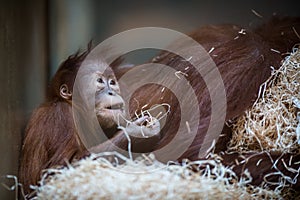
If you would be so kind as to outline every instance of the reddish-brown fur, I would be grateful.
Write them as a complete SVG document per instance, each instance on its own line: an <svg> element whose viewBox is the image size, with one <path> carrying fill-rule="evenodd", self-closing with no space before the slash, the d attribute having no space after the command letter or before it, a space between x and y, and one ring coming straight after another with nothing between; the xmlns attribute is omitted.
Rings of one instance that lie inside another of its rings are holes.
<svg viewBox="0 0 300 200"><path fill-rule="evenodd" d="M53 78L48 91L46 102L36 109L33 113L28 123L22 148L20 171L19 175L25 194L31 191L29 185L37 185L42 175L42 170L59 165L63 165L67 162L71 162L75 159L79 159L89 154L89 152L82 143L75 127L72 110L72 99L68 100L64 99L60 94L60 86L65 83L72 93L76 74L82 62L90 51L90 47L89 50L81 54L70 56L67 60L63 62ZM93 152L116 151L116 147L126 150L128 145L128 140L122 131L116 129L110 140L102 143L96 146L92 147ZM149 138L141 138L131 137L132 147L132 151L137 152L148 152L153 150L154 146L160 138L159 134Z"/></svg>
<svg viewBox="0 0 300 200"><path fill-rule="evenodd" d="M242 114L255 101L259 87L271 74L271 67L278 68L282 59L282 55L271 50L274 49L284 53L293 47L299 40L296 34L292 31L292 27L299 28L299 19L283 19L285 20L274 19L271 23L272 27L266 26L267 30L264 29L264 25L255 31L246 29L246 34L237 34L243 28L233 25L206 26L189 35L198 42L208 51L214 46L214 49L212 58L216 64L221 74L226 89L227 103L226 120L232 119ZM179 71L183 71L188 74L187 78L196 92L200 106L201 117L197 135L191 147L181 156L182 158L197 159L204 135L207 130L210 118L210 97L204 81L190 63L185 61L180 57L173 54L163 52L156 60L156 62L170 66ZM171 105L172 111L169 116L170 124L162 134L164 136L159 143L157 148L164 146L175 136L171 133L176 133L180 118L178 116L180 109L174 95L162 93L156 91L161 91L162 87L155 85L148 85L138 91L133 97L138 100L140 106L147 104L152 105L163 102L167 102ZM130 108L136 109L136 99L131 104ZM286 33L283 36L278 35L282 32ZM160 100L163 94L164 96L163 100ZM278 46L276 40L280 41ZM186 66L190 69L185 70ZM118 77L122 75L117 73Z"/></svg>
<svg viewBox="0 0 300 200"><path fill-rule="evenodd" d="M77 136L72 116L71 108L70 104L62 99L59 94L59 89L61 84L66 83L71 89L73 85L75 76L74 75L77 71L82 60L86 57L86 53L81 55L76 54L76 55L67 59L62 65L53 79L49 88L48 93L47 101L34 111L27 127L22 149L20 172L20 181L22 182L25 192L29 192L29 184L36 184L39 179L40 179L42 170L55 165L63 165L66 160L70 160L83 150L83 148L76 138Z"/></svg>
<svg viewBox="0 0 300 200"><path fill-rule="evenodd" d="M289 51L295 43L300 41L291 29L293 27L300 32L299 19L287 19L281 20L277 19L271 22L269 26L262 26L255 31L247 30L245 35L237 33L242 29L232 25L206 26L196 31L190 35L208 51L214 46L213 54L218 56L212 57L218 68L224 81L227 98L227 107L226 120L239 116L252 104L256 97L259 87L270 75L271 70L270 66L279 67L282 56L270 50L272 48L284 52ZM22 153L20 172L20 178L26 192L29 192L29 184L36 184L40 178L42 170L59 164L64 164L66 160L71 161L84 155L88 154L78 138L72 116L70 103L63 100L59 94L60 84L67 83L69 88L72 88L77 70L87 53L69 58L64 62L54 77L50 88L47 102L34 112L27 127ZM187 78L195 91L199 102L201 115L197 134L189 149L179 159L186 158L193 160L199 159L198 154L208 127L211 112L210 107L211 101L205 84L202 78L188 62L184 62L180 57L170 53L163 52L156 62L168 65L177 70L182 70L189 66ZM174 95L166 90L163 101L171 104L171 112L168 116L166 125L161 132L162 138L159 142L151 142L148 146L139 145L135 150L145 152L161 148L170 142L177 130L180 118L180 109L178 101ZM161 102L161 86L155 85L146 85L134 94L141 107L146 104L153 105ZM126 149L127 141L123 134L119 133L112 139L114 144ZM253 184L259 184L263 180L254 167L258 159L249 164L250 170L257 178ZM99 150L104 151L114 149L108 143L100 144ZM231 161L237 157L224 156L224 164L233 165ZM217 146L218 151L227 149L224 141ZM138 107L135 101L131 101L129 109L134 110ZM115 68L115 72L118 78L124 73ZM257 154L258 158L265 158L263 154ZM224 131L230 133L229 129L225 126ZM241 172L239 165L236 171ZM238 35L239 39L233 39ZM183 143L186 138L182 137ZM268 168L264 172L272 169ZM282 37L281 32L285 33Z"/></svg>
<svg viewBox="0 0 300 200"><path fill-rule="evenodd" d="M300 41L297 35L292 28L300 31L300 18L274 18L269 22L252 31L246 28L246 34L237 34L243 28L233 25L227 25L209 26L203 27L189 35L198 42L208 51L213 47L212 58L216 64L220 72L225 85L227 101L226 120L229 120L239 116L248 108L252 105L257 96L260 85L271 75L271 67L278 68L286 52L290 51L294 45ZM200 148L209 125L211 112L211 100L206 85L201 77L189 62L187 62L179 56L166 52L162 52L153 62L164 64L170 66L176 70L185 72L188 76L186 78L191 84L197 95L200 108L200 119L197 134L193 142L188 149L180 156L179 160L186 158L193 160L202 159L198 157ZM162 86L154 85L147 85L136 92L130 106L131 110L137 110L137 100L140 106L147 104L150 106L159 103L166 102L171 105L171 112L168 116L168 121L161 132L162 138L155 149L161 148L169 143L177 132L180 121L180 109L176 97L170 92L161 93ZM238 174L249 167L249 170L255 179L252 184L260 184L263 180L263 175L275 169L271 169L272 163L269 158L265 163L266 167L261 172L256 169L256 163L261 158L266 158L266 153L259 153L256 155L244 155L253 157L248 163L235 166L234 159L239 156L224 156L224 163L228 165L233 166ZM220 139L216 146L216 152L224 151L231 134L231 129L224 124L223 135L226 137ZM279 158L280 154L276 152L269 152L274 159ZM280 170L290 173L281 164ZM291 164L296 170L300 164ZM292 186L299 187L299 177L297 183ZM294 154L285 154L285 159ZM184 143L186 139L184 136L180 139ZM123 70L119 75L116 69L117 76L122 76ZM295 159L294 161L299 161L299 156ZM272 49L279 51L280 53L274 52ZM187 66L189 69L185 70Z"/></svg>

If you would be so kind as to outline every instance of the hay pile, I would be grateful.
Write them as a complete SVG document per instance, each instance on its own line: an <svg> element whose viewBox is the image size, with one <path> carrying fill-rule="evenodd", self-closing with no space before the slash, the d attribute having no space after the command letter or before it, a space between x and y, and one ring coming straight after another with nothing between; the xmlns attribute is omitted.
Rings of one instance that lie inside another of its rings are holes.
<svg viewBox="0 0 300 200"><path fill-rule="evenodd" d="M229 150L237 152L272 150L276 149L283 152L299 151L300 137L300 49L294 48L292 53L284 60L282 66L277 70L273 70L272 75L260 88L259 97L251 109L247 110L244 115L237 119L236 123L233 124L233 136L229 146Z"/></svg>
<svg viewBox="0 0 300 200"><path fill-rule="evenodd" d="M257 187L247 187L246 185L252 179L245 173L246 178L239 180L231 170L223 166L218 158L208 161L201 161L186 163L182 165L174 164L165 165L157 161L151 156L138 159L133 161L114 152L115 159L126 161L124 164L118 164L111 162L104 158L106 154L94 155L65 168L48 170L41 182L41 186L36 188L37 192L36 199L90 199L173 199L256 199L266 198L271 199L280 197L278 193ZM215 168L211 170L208 168L200 170L197 172L191 170L192 166L206 165L209 164ZM54 176L46 176L55 172Z"/></svg>
<svg viewBox="0 0 300 200"><path fill-rule="evenodd" d="M159 162L150 156L132 160L116 153L104 153L88 157L64 168L47 170L38 187L35 187L36 193L35 199L131 199L282 199L280 192L247 185L252 179L246 171L243 179L239 179L232 170L222 165L221 160L218 156L211 154L211 159L204 161L187 162L181 165L172 163L166 165ZM253 107L237 120L233 125L234 132L228 150L241 152L271 150L276 149L285 152L290 152L299 149L300 135L300 50L294 49L290 56L285 59L280 69L274 70L271 77L262 85L259 96ZM107 159L107 155L114 156L115 160ZM202 167L209 165L214 167Z"/></svg>

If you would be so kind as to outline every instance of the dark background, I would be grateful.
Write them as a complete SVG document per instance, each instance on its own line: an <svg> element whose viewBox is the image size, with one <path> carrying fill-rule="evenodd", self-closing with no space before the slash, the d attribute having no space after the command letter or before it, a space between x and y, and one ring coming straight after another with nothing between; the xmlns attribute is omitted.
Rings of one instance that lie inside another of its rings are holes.
<svg viewBox="0 0 300 200"><path fill-rule="evenodd" d="M115 34L128 29L147 26L156 26L169 28L186 33L206 24L232 23L248 27L252 27L268 19L275 14L283 16L300 16L300 10L296 0L231 0L226 1L208 0L201 0L181 1L177 0L153 1L97 0L29 0L25 1L11 0L1 1L0 8L0 63L1 67L0 78L1 91L0 96L0 169L1 183L13 184L2 176L9 174L17 175L19 152L25 125L33 109L41 103L45 96L45 90L51 77L55 72L60 62L64 60L67 56L74 53L79 49L85 49L88 42L93 39L96 44ZM9 192L0 185L0 199L11 199L15 197L13 192ZM253 14L252 9L264 17L262 19Z"/></svg>

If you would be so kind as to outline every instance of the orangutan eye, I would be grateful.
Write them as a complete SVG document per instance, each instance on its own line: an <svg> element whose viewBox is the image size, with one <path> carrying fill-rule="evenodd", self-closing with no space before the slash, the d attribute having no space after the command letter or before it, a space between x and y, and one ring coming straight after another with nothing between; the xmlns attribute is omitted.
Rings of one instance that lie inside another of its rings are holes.
<svg viewBox="0 0 300 200"><path fill-rule="evenodd" d="M103 79L101 78L99 78L98 77L97 82L102 83L104 83Z"/></svg>
<svg viewBox="0 0 300 200"><path fill-rule="evenodd" d="M116 81L115 80L111 80L110 83L110 85L116 85Z"/></svg>

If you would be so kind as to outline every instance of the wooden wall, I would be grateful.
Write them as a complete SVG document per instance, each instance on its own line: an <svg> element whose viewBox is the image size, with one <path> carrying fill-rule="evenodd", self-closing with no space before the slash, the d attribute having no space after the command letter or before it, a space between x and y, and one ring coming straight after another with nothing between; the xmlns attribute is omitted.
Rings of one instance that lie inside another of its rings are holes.
<svg viewBox="0 0 300 200"><path fill-rule="evenodd" d="M47 64L47 9L46 0L29 0L25 1L11 0L4 1L6 2L1 1L0 12L0 85L1 86L0 93L0 177L1 175L0 183L12 184L13 182L2 177L8 174L17 175L18 167L19 151L21 147L21 142L22 136L26 122L33 108L37 106L43 99L46 85ZM0 184L0 199L15 199L15 193L8 191Z"/></svg>

